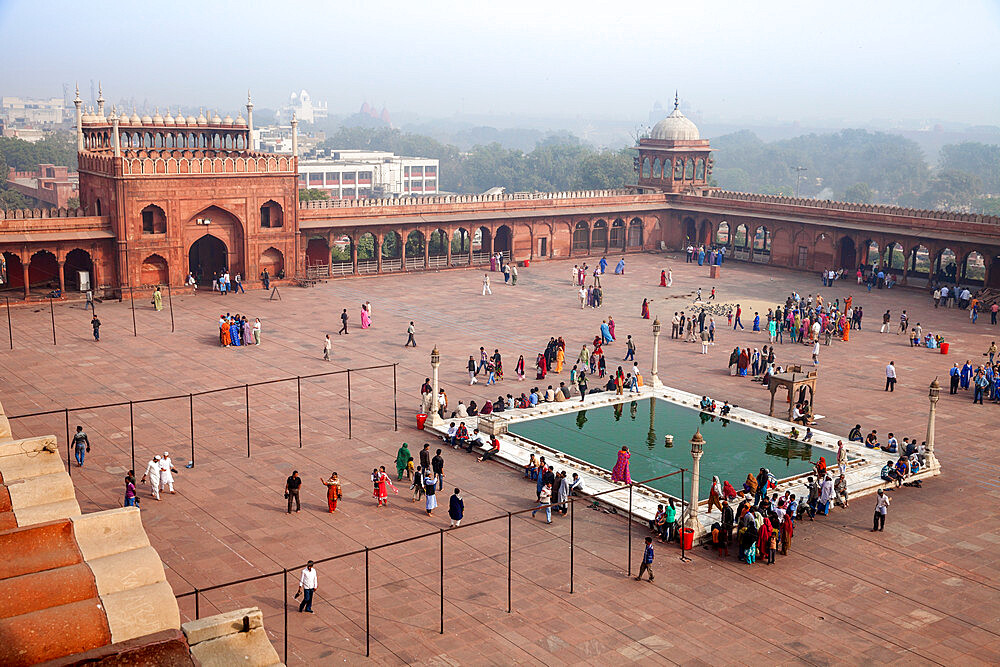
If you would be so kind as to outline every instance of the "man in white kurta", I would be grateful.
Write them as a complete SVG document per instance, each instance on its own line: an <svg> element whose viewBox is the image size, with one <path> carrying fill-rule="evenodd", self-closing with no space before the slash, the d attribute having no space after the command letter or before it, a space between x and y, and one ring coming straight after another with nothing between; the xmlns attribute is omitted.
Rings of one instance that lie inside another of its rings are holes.
<svg viewBox="0 0 1000 667"><path fill-rule="evenodd" d="M140 481L141 484L148 479L151 487L151 496L160 501L159 493L160 485L160 458L157 454L148 464L144 474Z"/></svg>
<svg viewBox="0 0 1000 667"><path fill-rule="evenodd" d="M169 490L170 493L174 494L172 471L172 463L168 452L164 452L163 457L160 461L160 477L159 481L160 485L160 490Z"/></svg>

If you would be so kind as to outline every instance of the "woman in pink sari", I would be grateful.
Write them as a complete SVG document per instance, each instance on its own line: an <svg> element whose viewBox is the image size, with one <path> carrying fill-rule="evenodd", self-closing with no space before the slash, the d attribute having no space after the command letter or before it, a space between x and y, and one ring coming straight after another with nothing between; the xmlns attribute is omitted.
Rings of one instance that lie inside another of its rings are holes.
<svg viewBox="0 0 1000 667"><path fill-rule="evenodd" d="M630 484L632 483L629 464L630 454L627 446L623 446L618 453L618 460L612 471L612 481Z"/></svg>
<svg viewBox="0 0 1000 667"><path fill-rule="evenodd" d="M608 325L612 340L616 339L615 332L615 323L613 317L609 316L608 321Z"/></svg>
<svg viewBox="0 0 1000 667"><path fill-rule="evenodd" d="M361 310L361 328L366 329L370 326L371 322L370 317L366 308L363 303Z"/></svg>

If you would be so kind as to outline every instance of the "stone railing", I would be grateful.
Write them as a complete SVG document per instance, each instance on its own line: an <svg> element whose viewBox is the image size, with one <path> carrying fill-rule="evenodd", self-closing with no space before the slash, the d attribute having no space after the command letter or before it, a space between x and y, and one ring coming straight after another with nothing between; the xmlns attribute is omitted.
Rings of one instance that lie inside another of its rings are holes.
<svg viewBox="0 0 1000 667"><path fill-rule="evenodd" d="M133 155L124 155L117 158L112 155L92 152L83 152L78 155L79 171L108 175L160 175L294 173L296 169L294 157L287 155L275 155L246 152L212 151L186 151L182 149L145 150Z"/></svg>
<svg viewBox="0 0 1000 667"><path fill-rule="evenodd" d="M896 206L873 204L864 204L760 194L718 190L705 193L704 197L741 201L818 208L829 210L838 210L872 214L892 215L935 220L943 220L994 225L1000 225L1000 217L975 214L960 213L923 209L915 209Z"/></svg>
<svg viewBox="0 0 1000 667"><path fill-rule="evenodd" d="M615 189L550 192L520 192L504 194L456 195L436 195L424 197L381 198L347 200L324 200L301 202L300 209L359 208L396 206L400 207L409 206L501 202L527 200L547 200L588 199L625 196L631 194L627 188Z"/></svg>
<svg viewBox="0 0 1000 667"><path fill-rule="evenodd" d="M33 209L18 209L4 210L0 209L0 220L10 220L60 218L73 218L86 217L83 209L79 208L75 209L59 208L35 208Z"/></svg>

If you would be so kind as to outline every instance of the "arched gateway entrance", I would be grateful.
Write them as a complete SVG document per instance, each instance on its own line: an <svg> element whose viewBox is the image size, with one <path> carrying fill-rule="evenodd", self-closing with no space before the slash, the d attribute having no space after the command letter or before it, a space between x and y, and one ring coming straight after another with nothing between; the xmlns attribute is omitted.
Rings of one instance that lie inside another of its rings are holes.
<svg viewBox="0 0 1000 667"><path fill-rule="evenodd" d="M214 274L228 268L228 250L225 243L220 239L210 234L205 234L191 245L189 252L189 270L201 284L210 284Z"/></svg>

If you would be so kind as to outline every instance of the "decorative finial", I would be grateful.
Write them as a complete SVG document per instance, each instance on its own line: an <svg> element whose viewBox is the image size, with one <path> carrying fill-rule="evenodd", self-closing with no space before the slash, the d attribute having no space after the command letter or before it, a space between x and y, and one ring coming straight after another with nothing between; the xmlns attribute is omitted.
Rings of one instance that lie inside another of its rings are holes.
<svg viewBox="0 0 1000 667"><path fill-rule="evenodd" d="M295 112L293 110L290 122L292 126L297 125L297 120Z"/></svg>
<svg viewBox="0 0 1000 667"><path fill-rule="evenodd" d="M79 85L77 81L76 86L76 94L74 102L75 101L82 101L80 97L79 89Z"/></svg>
<svg viewBox="0 0 1000 667"><path fill-rule="evenodd" d="M103 102L103 95L102 84L99 80L99 96L98 100L99 102Z"/></svg>
<svg viewBox="0 0 1000 667"><path fill-rule="evenodd" d="M679 98L678 91L679 90L675 89L675 98L674 111L678 110L679 104Z"/></svg>
<svg viewBox="0 0 1000 667"><path fill-rule="evenodd" d="M248 89L247 99L247 103L248 105L252 105L251 91Z"/></svg>

